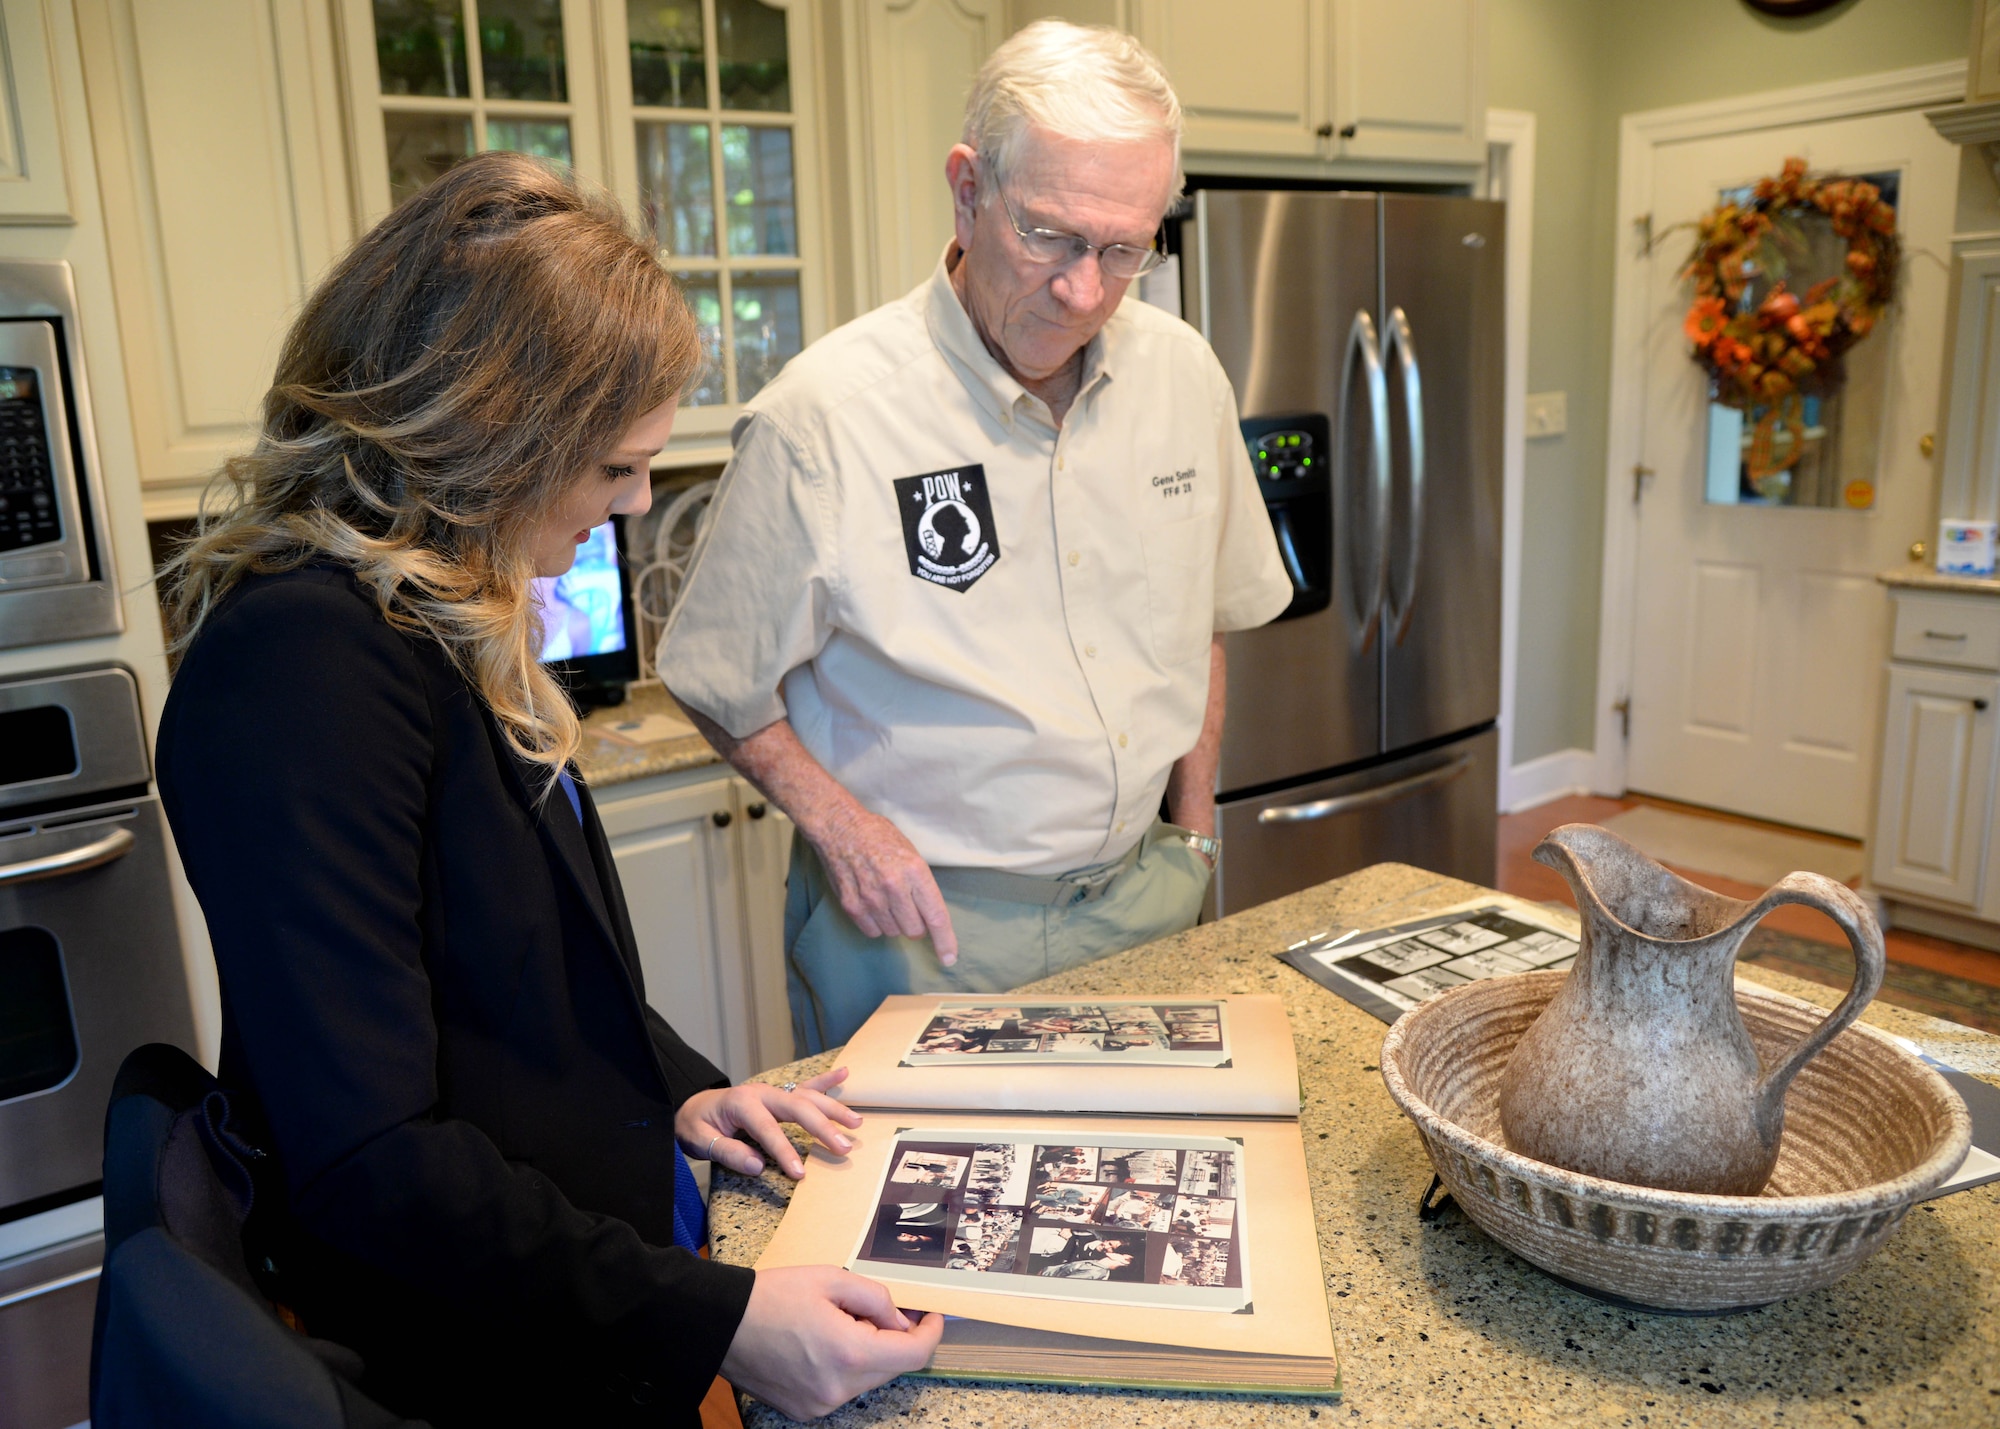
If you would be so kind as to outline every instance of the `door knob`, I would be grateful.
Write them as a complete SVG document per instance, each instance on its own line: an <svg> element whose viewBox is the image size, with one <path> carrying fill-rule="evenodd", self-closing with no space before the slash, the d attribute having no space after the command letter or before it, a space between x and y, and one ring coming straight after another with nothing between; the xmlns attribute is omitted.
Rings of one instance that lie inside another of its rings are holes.
<svg viewBox="0 0 2000 1429"><path fill-rule="evenodd" d="M1925 559L1928 553L1928 547L1926 542L1920 539L1911 543L1908 549L1908 556L1911 562L1919 562Z"/></svg>
<svg viewBox="0 0 2000 1429"><path fill-rule="evenodd" d="M727 810L717 810L712 813L711 820L714 825L719 828L727 828L732 821L732 814Z"/></svg>
<svg viewBox="0 0 2000 1429"><path fill-rule="evenodd" d="M1935 435L1931 433L1926 433L1919 440L1919 454L1926 458L1932 457L1935 451Z"/></svg>

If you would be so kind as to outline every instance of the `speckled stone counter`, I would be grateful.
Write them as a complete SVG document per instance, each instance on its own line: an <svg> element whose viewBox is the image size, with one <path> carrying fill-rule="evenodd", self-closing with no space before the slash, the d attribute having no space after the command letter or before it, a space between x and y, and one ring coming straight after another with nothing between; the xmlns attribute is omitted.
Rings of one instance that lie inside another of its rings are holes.
<svg viewBox="0 0 2000 1429"><path fill-rule="evenodd" d="M595 711L584 720L584 743L577 760L585 780L593 789L720 762L718 754L696 734L635 747L604 735L603 731L610 726L656 713L682 717L678 706L662 685L652 682L632 686L625 704Z"/></svg>
<svg viewBox="0 0 2000 1429"><path fill-rule="evenodd" d="M1285 1001L1298 1050L1304 1101L1302 1128L1319 1227L1319 1244L1347 1395L1338 1403L1176 1393L1021 1387L909 1379L894 1380L821 1422L836 1426L929 1424L961 1429L1009 1429L1013 1426L1251 1426L1320 1423L1391 1426L1585 1425L1969 1426L2000 1426L2000 1184L1957 1194L1915 1209L1885 1249L1838 1286L1726 1319L1633 1315L1562 1288L1488 1239L1453 1208L1426 1225L1415 1212L1432 1172L1416 1133L1391 1103L1376 1066L1385 1026L1278 961L1272 954L1298 934L1337 924L1387 924L1476 896L1483 890L1403 865L1383 865L1032 986L1049 995L1279 993ZM775 1172L753 1181L720 1172L711 1208L715 1255L730 1263L753 1263L786 1207L790 1186ZM2000 1039L1877 1002L1865 1020L1923 1044L1933 1055L2000 1081ZM1749 967L1756 981L1828 1006L1828 989ZM831 1054L765 1073L765 1081L804 1077L835 1063ZM754 1402L745 1408L752 1429L788 1421Z"/></svg>
<svg viewBox="0 0 2000 1429"><path fill-rule="evenodd" d="M1933 591L1991 596L2000 596L2000 579L1941 574L1929 566L1914 565L1878 572L1876 579L1886 586Z"/></svg>

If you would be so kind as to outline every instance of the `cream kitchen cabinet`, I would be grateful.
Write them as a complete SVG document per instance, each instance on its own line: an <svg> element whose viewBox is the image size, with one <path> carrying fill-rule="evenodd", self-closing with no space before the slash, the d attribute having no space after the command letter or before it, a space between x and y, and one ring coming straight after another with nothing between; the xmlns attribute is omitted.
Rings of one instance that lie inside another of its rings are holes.
<svg viewBox="0 0 2000 1429"><path fill-rule="evenodd" d="M285 328L312 284L355 233L330 8L313 0L74 0L144 500L149 520L191 515L204 483L227 457L250 446Z"/></svg>
<svg viewBox="0 0 2000 1429"><path fill-rule="evenodd" d="M630 912L649 1001L687 1041L736 1080L793 1058L782 949L784 883L791 825L743 780L710 767L605 787L597 801Z"/></svg>
<svg viewBox="0 0 2000 1429"><path fill-rule="evenodd" d="M1475 165L1485 161L1486 0L1237 0L1225 6L1206 0L1130 0L1131 28L1163 61L1184 105L1189 154L1269 156L1347 163Z"/></svg>
<svg viewBox="0 0 2000 1429"><path fill-rule="evenodd" d="M1941 582L1892 588L1895 610L1875 817L1867 858L1870 889L1884 898L1893 924L2000 947L2000 841L1992 837L1996 802L1996 732L2000 732L2000 584L1993 595L1954 592Z"/></svg>

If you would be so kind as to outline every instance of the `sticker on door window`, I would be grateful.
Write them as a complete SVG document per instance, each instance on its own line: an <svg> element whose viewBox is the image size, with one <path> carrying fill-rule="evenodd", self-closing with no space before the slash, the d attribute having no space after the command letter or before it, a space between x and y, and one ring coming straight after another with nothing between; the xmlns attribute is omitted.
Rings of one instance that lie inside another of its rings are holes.
<svg viewBox="0 0 2000 1429"><path fill-rule="evenodd" d="M962 593L995 565L1001 553L982 464L965 466L893 481L911 573L918 578Z"/></svg>

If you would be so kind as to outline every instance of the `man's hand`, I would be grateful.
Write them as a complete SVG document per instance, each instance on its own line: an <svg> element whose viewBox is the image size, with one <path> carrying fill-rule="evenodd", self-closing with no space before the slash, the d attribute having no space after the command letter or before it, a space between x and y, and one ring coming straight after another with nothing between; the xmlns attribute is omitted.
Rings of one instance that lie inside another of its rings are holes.
<svg viewBox="0 0 2000 1429"><path fill-rule="evenodd" d="M789 815L824 863L842 908L866 936L930 937L941 966L955 964L958 948L946 905L930 869L905 836L891 822L865 809L805 748L787 719L780 719L739 740L691 705L681 707L711 747Z"/></svg>
<svg viewBox="0 0 2000 1429"><path fill-rule="evenodd" d="M945 1322L934 1312L914 1323L896 1307L887 1289L875 1282L830 1265L758 1271L745 1313L720 1369L724 1379L795 1419L814 1419L829 1413L858 1394L927 1364L939 1343Z"/></svg>
<svg viewBox="0 0 2000 1429"><path fill-rule="evenodd" d="M859 1127L863 1117L826 1094L848 1076L845 1068L838 1068L808 1080L789 1093L777 1086L755 1083L697 1092L682 1104L675 1116L675 1133L689 1156L712 1160L747 1177L761 1174L765 1165L755 1148L760 1144L786 1175L796 1180L804 1175L805 1164L780 1126L781 1120L796 1123L837 1155L846 1155L853 1143L835 1126Z"/></svg>
<svg viewBox="0 0 2000 1429"><path fill-rule="evenodd" d="M836 811L817 829L802 828L819 854L843 909L867 937L930 937L941 966L951 967L957 959L956 939L945 902L929 866L892 822L853 804L851 808Z"/></svg>

